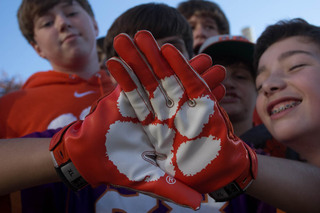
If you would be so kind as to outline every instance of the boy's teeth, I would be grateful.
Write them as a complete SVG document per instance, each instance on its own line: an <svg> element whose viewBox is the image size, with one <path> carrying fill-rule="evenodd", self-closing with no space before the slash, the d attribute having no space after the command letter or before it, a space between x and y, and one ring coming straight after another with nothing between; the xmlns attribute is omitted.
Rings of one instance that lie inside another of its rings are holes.
<svg viewBox="0 0 320 213"><path fill-rule="evenodd" d="M299 102L291 102L293 103L289 103L278 108L274 109L271 111L271 115L281 112L289 108L291 108L298 105L299 104L301 103Z"/></svg>

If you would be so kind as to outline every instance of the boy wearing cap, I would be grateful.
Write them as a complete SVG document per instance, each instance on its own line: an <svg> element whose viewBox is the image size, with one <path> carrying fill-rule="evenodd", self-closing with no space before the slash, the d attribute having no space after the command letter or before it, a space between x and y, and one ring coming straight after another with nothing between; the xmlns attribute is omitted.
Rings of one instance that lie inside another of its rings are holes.
<svg viewBox="0 0 320 213"><path fill-rule="evenodd" d="M226 89L226 94L220 102L220 104L226 111L234 128L235 134L239 136L248 130L253 127L253 115L257 93L255 86L255 72L253 68L253 58L254 44L242 36L220 35L211 37L201 46L200 53L205 53L211 56L214 64L219 64L225 66L227 70L226 77L223 83Z"/></svg>

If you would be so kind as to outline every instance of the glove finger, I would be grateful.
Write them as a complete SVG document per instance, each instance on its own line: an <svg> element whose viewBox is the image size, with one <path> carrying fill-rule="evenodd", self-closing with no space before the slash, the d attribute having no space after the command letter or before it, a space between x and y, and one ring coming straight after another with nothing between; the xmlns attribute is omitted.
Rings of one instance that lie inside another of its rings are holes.
<svg viewBox="0 0 320 213"><path fill-rule="evenodd" d="M141 52L143 53L155 74L158 78L159 79L163 79L167 77L169 77L174 74L170 66L161 54L160 49L156 41L150 32L145 30L143 30L136 33L134 39L135 43L138 47ZM143 76L144 74L141 70L137 70L138 73L136 74Z"/></svg>
<svg viewBox="0 0 320 213"><path fill-rule="evenodd" d="M211 89L219 85L225 78L226 72L224 67L220 65L215 65L211 67L204 72L203 72L201 76L203 77Z"/></svg>
<svg viewBox="0 0 320 213"><path fill-rule="evenodd" d="M135 75L132 71L130 71L128 67L122 63L122 62L120 59L113 57L106 62L106 65L109 71L123 90L126 92L130 92L137 89L139 84L140 83L136 82L137 78L135 80L133 79Z"/></svg>
<svg viewBox="0 0 320 213"><path fill-rule="evenodd" d="M189 61L190 65L192 66L194 70L198 72L205 81L218 101L219 101L224 97L225 93L225 88L221 83L225 78L225 68L222 69L218 68L220 65L211 66L212 63L211 58L209 55L203 54L199 54Z"/></svg>
<svg viewBox="0 0 320 213"><path fill-rule="evenodd" d="M140 83L138 79L131 69L123 62L117 58L110 58L106 63L107 68L123 90L126 94L126 95L129 100L131 105L140 121L145 121L148 116L152 119L154 114L152 107L149 101L148 95L146 94L145 90Z"/></svg>
<svg viewBox="0 0 320 213"><path fill-rule="evenodd" d="M166 44L162 46L161 51L163 55L166 59L175 73L182 83L182 84L190 99L197 98L200 96L211 93L211 92L205 81L201 78L199 74L195 71L193 69L188 62L177 49L173 46L169 44Z"/></svg>
<svg viewBox="0 0 320 213"><path fill-rule="evenodd" d="M115 37L114 42L114 48L123 61L125 61L128 65L136 74L136 75L141 83L145 86L147 91L151 94L153 94L156 89L157 89L159 85L158 81L155 77L151 68L146 60L132 40L127 34L122 33ZM141 77L140 73L144 73Z"/></svg>
<svg viewBox="0 0 320 213"><path fill-rule="evenodd" d="M206 70L202 75L203 78L206 82L211 90L213 94L219 102L223 98L225 94L225 88L222 84L221 82L225 79L226 72L224 67L220 65L215 65Z"/></svg>
<svg viewBox="0 0 320 213"><path fill-rule="evenodd" d="M177 110L178 104L174 104L179 102L184 93L184 89L181 84L175 76L173 71L167 61L162 55L158 46L155 40L150 32L143 30L138 32L135 36L135 42L139 49L145 56L153 71L159 81L159 89L155 91L152 95L151 103L153 108L157 115L159 120L164 120L170 118L175 114ZM144 78L144 70L134 70L137 75L143 84L149 84L148 80Z"/></svg>
<svg viewBox="0 0 320 213"><path fill-rule="evenodd" d="M215 96L218 102L225 96L226 90L223 84L219 84L219 85L212 89L212 92L214 96Z"/></svg>
<svg viewBox="0 0 320 213"><path fill-rule="evenodd" d="M198 54L189 61L189 62L191 66L196 71L201 75L212 66L212 61L210 56L205 54Z"/></svg>

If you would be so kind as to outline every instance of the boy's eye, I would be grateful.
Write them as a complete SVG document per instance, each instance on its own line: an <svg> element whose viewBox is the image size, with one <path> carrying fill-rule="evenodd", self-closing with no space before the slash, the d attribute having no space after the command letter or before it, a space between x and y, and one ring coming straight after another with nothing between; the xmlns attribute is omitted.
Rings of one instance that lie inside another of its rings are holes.
<svg viewBox="0 0 320 213"><path fill-rule="evenodd" d="M67 13L67 16L70 17L74 16L79 12L72 11L74 12L71 12Z"/></svg>
<svg viewBox="0 0 320 213"><path fill-rule="evenodd" d="M240 71L242 70L238 71L233 74L233 78L235 79L242 80L247 80L251 79L251 74L250 76L249 71Z"/></svg>
<svg viewBox="0 0 320 213"><path fill-rule="evenodd" d="M295 65L291 67L290 67L289 71L293 71L306 65L307 64L299 64Z"/></svg>
<svg viewBox="0 0 320 213"><path fill-rule="evenodd" d="M190 23L189 24L192 30L196 29L195 28L195 25Z"/></svg>
<svg viewBox="0 0 320 213"><path fill-rule="evenodd" d="M259 93L261 91L262 87L262 85L257 85L256 89Z"/></svg>
<svg viewBox="0 0 320 213"><path fill-rule="evenodd" d="M236 75L235 77L238 79L247 79L247 77L243 75Z"/></svg>
<svg viewBox="0 0 320 213"><path fill-rule="evenodd" d="M43 22L44 23L40 26L44 28L49 27L53 24L53 21L47 21Z"/></svg>
<svg viewBox="0 0 320 213"><path fill-rule="evenodd" d="M212 25L206 25L205 27L206 29L215 30L216 28L216 26Z"/></svg>

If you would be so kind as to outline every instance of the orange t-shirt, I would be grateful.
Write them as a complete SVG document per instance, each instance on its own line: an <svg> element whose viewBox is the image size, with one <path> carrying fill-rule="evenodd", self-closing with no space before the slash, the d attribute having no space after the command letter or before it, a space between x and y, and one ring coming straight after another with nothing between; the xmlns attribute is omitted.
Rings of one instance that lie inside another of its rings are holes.
<svg viewBox="0 0 320 213"><path fill-rule="evenodd" d="M115 86L108 75L103 70L97 73L88 80L85 80L77 76L54 71L48 71L46 72L40 72L36 73L29 78L20 90L10 93L0 98L0 138L9 138L20 137L33 132L42 131L49 129L55 129L66 125L76 120L83 119L89 113L91 105L103 94L110 92Z"/></svg>

